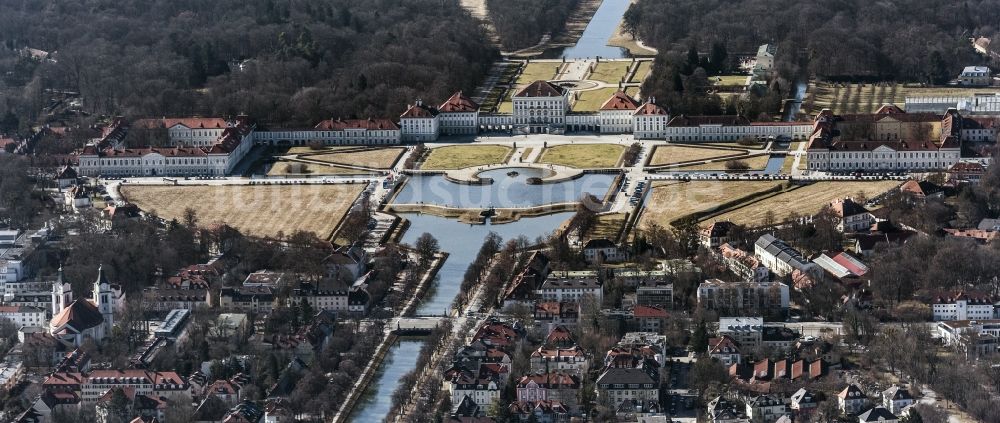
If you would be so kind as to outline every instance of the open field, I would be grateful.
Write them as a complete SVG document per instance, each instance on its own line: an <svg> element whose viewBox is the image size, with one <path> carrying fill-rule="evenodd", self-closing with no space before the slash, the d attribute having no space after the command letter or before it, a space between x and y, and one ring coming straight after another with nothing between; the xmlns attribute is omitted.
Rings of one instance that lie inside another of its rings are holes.
<svg viewBox="0 0 1000 423"><path fill-rule="evenodd" d="M884 104L892 103L902 107L907 96L931 95L936 96L967 96L976 93L993 93L998 90L994 88L927 87L908 86L901 84L858 84L814 82L809 85L803 109L806 113L815 114L825 108L830 108L835 114L856 113L870 113L875 111Z"/></svg>
<svg viewBox="0 0 1000 423"><path fill-rule="evenodd" d="M752 225L760 224L769 210L773 212L775 222L781 222L794 213L805 216L812 215L820 211L823 206L836 199L847 197L856 197L859 192L863 193L868 198L876 196L892 189L901 184L897 181L873 181L853 182L819 182L791 190L727 212L715 217L714 220L730 220L737 223Z"/></svg>
<svg viewBox="0 0 1000 423"><path fill-rule="evenodd" d="M791 154L786 155L783 161L781 169L781 173L785 174L789 174L792 170L792 165L793 167L795 157Z"/></svg>
<svg viewBox="0 0 1000 423"><path fill-rule="evenodd" d="M432 149L421 167L424 170L456 169L493 164L504 163L512 152L512 148L499 145L492 145L474 144L472 145L457 145L440 147Z"/></svg>
<svg viewBox="0 0 1000 423"><path fill-rule="evenodd" d="M572 108L573 111L580 112L591 112L598 111L603 104L616 92L618 91L617 88L601 88L595 90L577 92L578 97Z"/></svg>
<svg viewBox="0 0 1000 423"><path fill-rule="evenodd" d="M755 170L762 170L766 167L769 156L767 155L759 155L747 158L737 158L721 160L713 162L681 166L674 169L681 170L693 170L716 171L726 171L726 162L732 160L737 160L745 162L749 165L748 171Z"/></svg>
<svg viewBox="0 0 1000 423"><path fill-rule="evenodd" d="M695 146L717 147L730 148L734 148L746 150L762 150L765 146L761 143L754 142L752 145L744 145L737 142L699 142L695 143L691 143ZM675 144L681 144L680 142Z"/></svg>
<svg viewBox="0 0 1000 423"><path fill-rule="evenodd" d="M512 96L516 93L517 89L511 89L510 91L509 89L500 103L497 107L497 113L512 114L513 110Z"/></svg>
<svg viewBox="0 0 1000 423"><path fill-rule="evenodd" d="M708 211L725 203L780 186L783 182L775 181L667 181L654 183L648 195L644 210L639 223L639 227L647 227L652 223L656 223L662 226L668 226L672 220L697 212Z"/></svg>
<svg viewBox="0 0 1000 423"><path fill-rule="evenodd" d="M675 145L662 145L656 147L649 163L650 166L666 165L671 164L699 160L704 160L733 155L746 154L747 150L736 150L716 148L704 148L691 146Z"/></svg>
<svg viewBox="0 0 1000 423"><path fill-rule="evenodd" d="M584 169L589 168L608 168L617 166L624 151L624 146L613 144L566 144L545 148L536 162L554 164Z"/></svg>
<svg viewBox="0 0 1000 423"><path fill-rule="evenodd" d="M591 230L582 237L584 240L597 239L607 239L615 241L625 224L626 215L623 213L614 213L612 214L603 214L597 216L597 222Z"/></svg>
<svg viewBox="0 0 1000 423"><path fill-rule="evenodd" d="M374 148L372 149L354 149L347 152L321 152L303 157L303 158L335 164L340 164L364 167L378 169L390 169L398 157L406 150L402 148Z"/></svg>
<svg viewBox="0 0 1000 423"><path fill-rule="evenodd" d="M288 235L298 230L314 232L321 238L331 237L333 231L365 186L364 184L339 184L337 185L212 186L124 186L120 189L125 197L146 212L152 212L164 219L182 219L186 208L190 208L196 211L199 224L205 226L223 222L247 234L257 236L274 236L280 233Z"/></svg>
<svg viewBox="0 0 1000 423"><path fill-rule="evenodd" d="M653 61L643 61L638 63L638 67L631 81L632 82L641 82L647 78L651 71Z"/></svg>
<svg viewBox="0 0 1000 423"><path fill-rule="evenodd" d="M601 81L611 84L617 84L623 81L627 74L629 69L632 64L631 62L606 62L597 63L593 66L593 70L586 79Z"/></svg>
<svg viewBox="0 0 1000 423"><path fill-rule="evenodd" d="M321 175L346 175L369 174L369 171L338 166L330 166L298 162L286 161L279 161L273 165L266 175L271 176L297 176L308 175L312 176Z"/></svg>
<svg viewBox="0 0 1000 423"><path fill-rule="evenodd" d="M708 79L712 82L712 85L719 86L745 86L749 77L748 75L723 75L719 76L712 76Z"/></svg>

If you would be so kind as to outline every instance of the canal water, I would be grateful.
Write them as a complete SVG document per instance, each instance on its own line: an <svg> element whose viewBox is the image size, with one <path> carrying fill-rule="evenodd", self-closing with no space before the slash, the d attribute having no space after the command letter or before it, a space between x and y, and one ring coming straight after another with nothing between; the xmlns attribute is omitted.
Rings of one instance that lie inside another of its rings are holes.
<svg viewBox="0 0 1000 423"><path fill-rule="evenodd" d="M630 0L604 0L588 24L575 46L547 51L544 57L550 57L571 59L602 58L627 58L628 54L626 49L607 45L608 41L616 32L617 28L630 4Z"/></svg>
<svg viewBox="0 0 1000 423"><path fill-rule="evenodd" d="M494 184L487 186L477 186L452 183L440 176L416 176L409 179L393 202L400 203L416 203L420 202L455 206L465 208L482 208L491 204L498 207L520 207L577 200L585 191L603 197L609 189L614 175L586 175L576 180L553 184L529 185L524 182L529 177L542 175L531 168L504 168L488 171L481 176L493 178ZM572 211L524 219L504 224L469 225L450 219L426 214L406 213L400 215L411 223L401 241L412 245L421 234L430 233L439 241L440 249L449 253L449 257L438 271L437 283L429 297L423 299L417 310L416 315L440 315L448 312L452 302L459 291L465 271L475 258L484 239L491 230L501 236L505 242L523 235L531 241L551 233L572 216ZM383 420L389 411L392 393L396 390L403 375L413 370L422 341L404 341L390 350L378 374L369 386L365 396L366 400L355 407L351 420L357 422L378 422ZM508 175L513 169L518 175Z"/></svg>
<svg viewBox="0 0 1000 423"><path fill-rule="evenodd" d="M391 405L391 398L397 387L400 379L414 368L422 346L424 342L417 339L402 339L391 347L377 374L375 380L369 386L366 393L355 407L349 421L354 422L381 422L389 412Z"/></svg>
<svg viewBox="0 0 1000 423"><path fill-rule="evenodd" d="M557 203L573 202L579 200L581 193L590 193L601 196L609 190L614 179L614 175L604 174L586 174L576 179L562 182L541 185L542 189L527 184L527 178L543 178L545 170L536 168L502 168L482 172L479 177L492 179L494 183L486 185L475 185L457 184L448 180L442 175L413 176L400 190L393 202L399 204L414 204L419 203L464 208L516 207L521 208Z"/></svg>

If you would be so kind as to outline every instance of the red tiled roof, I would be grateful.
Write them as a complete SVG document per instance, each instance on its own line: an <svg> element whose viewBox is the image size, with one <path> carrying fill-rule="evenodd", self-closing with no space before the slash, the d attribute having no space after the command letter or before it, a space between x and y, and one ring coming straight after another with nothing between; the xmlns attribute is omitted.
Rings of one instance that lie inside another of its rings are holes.
<svg viewBox="0 0 1000 423"><path fill-rule="evenodd" d="M440 112L448 113L469 112L476 112L481 107L476 103L464 95L462 91L458 91L438 107Z"/></svg>
<svg viewBox="0 0 1000 423"><path fill-rule="evenodd" d="M561 96L565 93L565 89L544 80L539 80L532 83L517 93L514 97L557 97Z"/></svg>
<svg viewBox="0 0 1000 423"><path fill-rule="evenodd" d="M419 104L409 105L406 111L402 114L401 114L400 118L432 118L439 114L437 110L425 105L417 103Z"/></svg>
<svg viewBox="0 0 1000 423"><path fill-rule="evenodd" d="M625 110L633 111L638 108L638 104L630 97L621 91L616 91L602 106L600 110L604 111Z"/></svg>
<svg viewBox="0 0 1000 423"><path fill-rule="evenodd" d="M191 129L220 129L227 128L229 125L225 119L219 118L201 118L193 117L191 118L173 118L151 119L140 119L134 122L133 127L150 129L155 128L170 128L179 125Z"/></svg>
<svg viewBox="0 0 1000 423"><path fill-rule="evenodd" d="M663 108L656 104L651 102L647 102L642 105L635 111L634 115L668 115L667 111Z"/></svg>
<svg viewBox="0 0 1000 423"><path fill-rule="evenodd" d="M399 130L399 125L388 119L378 119L370 118L368 119L354 119L344 120L340 119L334 120L325 120L316 125L314 129L325 130L332 130L337 131L351 129L382 130Z"/></svg>

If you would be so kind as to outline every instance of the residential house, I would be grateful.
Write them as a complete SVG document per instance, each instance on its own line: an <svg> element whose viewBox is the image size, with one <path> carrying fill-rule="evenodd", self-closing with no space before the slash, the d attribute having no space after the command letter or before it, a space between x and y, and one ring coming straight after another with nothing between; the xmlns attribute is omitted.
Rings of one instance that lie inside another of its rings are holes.
<svg viewBox="0 0 1000 423"><path fill-rule="evenodd" d="M992 78L989 67L985 66L966 66L959 75L958 80L959 85L970 86L987 86L992 85Z"/></svg>
<svg viewBox="0 0 1000 423"><path fill-rule="evenodd" d="M545 330L551 331L560 326L564 327L575 328L579 321L579 303L570 302L546 301L548 302L538 302L534 307L534 321L538 324Z"/></svg>
<svg viewBox="0 0 1000 423"><path fill-rule="evenodd" d="M58 189L62 190L72 186L76 184L78 179L78 175L76 171L72 166L66 165L57 173L55 178Z"/></svg>
<svg viewBox="0 0 1000 423"><path fill-rule="evenodd" d="M948 182L952 184L969 183L975 185L979 183L986 172L986 168L982 163L969 161L963 161L955 164L947 170ZM992 137L995 144L998 132L998 130L994 128Z"/></svg>
<svg viewBox="0 0 1000 423"><path fill-rule="evenodd" d="M889 410L892 413L898 415L902 413L902 410L914 404L915 400L907 389L895 385L882 392L882 406Z"/></svg>
<svg viewBox="0 0 1000 423"><path fill-rule="evenodd" d="M274 288L266 286L252 287L244 287L225 287L220 290L219 299L219 306L225 310L231 310L240 312L259 313L268 313L273 309L276 298Z"/></svg>
<svg viewBox="0 0 1000 423"><path fill-rule="evenodd" d="M763 328L763 319L759 317L720 317L718 333L720 337L727 336L734 340L742 350L752 350L757 348L761 345Z"/></svg>
<svg viewBox="0 0 1000 423"><path fill-rule="evenodd" d="M750 421L747 418L734 403L723 397L716 397L707 404L707 418L710 423L746 423Z"/></svg>
<svg viewBox="0 0 1000 423"><path fill-rule="evenodd" d="M543 373L552 371L556 371L581 377L587 374L589 367L590 356L580 347L575 345L570 347L540 347L531 354L530 359L530 367L532 373Z"/></svg>
<svg viewBox="0 0 1000 423"><path fill-rule="evenodd" d="M862 412L868 406L869 400L863 391L856 384L851 384L838 393L838 407L842 413L856 415Z"/></svg>
<svg viewBox="0 0 1000 423"><path fill-rule="evenodd" d="M46 310L37 307L17 306L0 306L0 319L5 319L10 321L16 328L30 327L41 328L46 326L48 322Z"/></svg>
<svg viewBox="0 0 1000 423"><path fill-rule="evenodd" d="M791 395L789 408L797 413L796 414L810 413L818 407L820 401L814 393L808 389L804 388L801 388Z"/></svg>
<svg viewBox="0 0 1000 423"><path fill-rule="evenodd" d="M668 314L664 309L653 306L638 305L633 308L632 313L633 318L637 321L639 330L645 332L659 332L665 327Z"/></svg>
<svg viewBox="0 0 1000 423"><path fill-rule="evenodd" d="M568 407L559 401L551 400L543 400L541 401L515 401L508 406L508 412L522 422L555 423L569 422L570 411Z"/></svg>
<svg viewBox="0 0 1000 423"><path fill-rule="evenodd" d="M728 269L738 276L742 280L758 282L762 282L770 280L770 270L762 264L758 258L744 250L735 247L728 243L724 243L719 248L722 262L726 265Z"/></svg>
<svg viewBox="0 0 1000 423"><path fill-rule="evenodd" d="M938 333L945 345L955 348L968 354L991 355L1000 352L1000 320L992 319L990 320L959 320L938 322L936 328Z"/></svg>
<svg viewBox="0 0 1000 423"><path fill-rule="evenodd" d="M899 418L894 414L884 407L880 406L877 406L858 415L859 423L899 423Z"/></svg>
<svg viewBox="0 0 1000 423"><path fill-rule="evenodd" d="M789 287L781 282L726 282L716 279L709 279L699 285L697 292L698 304L706 310L713 310L723 314L740 315L769 315L786 313L789 307Z"/></svg>
<svg viewBox="0 0 1000 423"><path fill-rule="evenodd" d="M787 406L782 398L771 395L759 395L749 399L746 403L746 416L754 422L772 423L782 416L788 414Z"/></svg>
<svg viewBox="0 0 1000 423"><path fill-rule="evenodd" d="M516 384L517 401L524 402L551 401L558 401L566 406L571 412L579 409L578 395L582 384L579 376L555 371L546 373L535 373L523 376Z"/></svg>
<svg viewBox="0 0 1000 423"><path fill-rule="evenodd" d="M817 266L809 261L796 250L788 245L783 241L770 234L764 234L755 242L755 254L762 264L778 276L784 276L790 274L793 270L797 270L807 273L815 271Z"/></svg>
<svg viewBox="0 0 1000 423"><path fill-rule="evenodd" d="M762 332L761 343L765 348L769 348L777 350L784 351L792 349L800 338L800 335L788 327L780 326L764 326Z"/></svg>
<svg viewBox="0 0 1000 423"><path fill-rule="evenodd" d="M944 195L944 189L936 184L929 181L919 181L912 179L910 179L899 187L899 191L907 195L916 200L922 201L929 198L942 198Z"/></svg>
<svg viewBox="0 0 1000 423"><path fill-rule="evenodd" d="M862 205L855 202L848 198L831 201L831 207L837 219L837 229L842 232L856 232L869 230L871 226L874 222L874 218L868 210Z"/></svg>
<svg viewBox="0 0 1000 423"><path fill-rule="evenodd" d="M730 232L736 225L729 221L714 221L709 226L702 228L699 232L699 237L701 245L710 250L714 250L724 244L732 242Z"/></svg>
<svg viewBox="0 0 1000 423"><path fill-rule="evenodd" d="M861 260L845 252L825 252L813 259L813 262L825 271L826 273L842 283L850 285L857 285L861 283L860 278L868 273L869 269Z"/></svg>
<svg viewBox="0 0 1000 423"><path fill-rule="evenodd" d="M618 247L615 243L607 239L602 238L598 239L590 239L583 247L583 252L585 261L590 264L599 263L619 263L627 259L627 255L625 251Z"/></svg>
<svg viewBox="0 0 1000 423"><path fill-rule="evenodd" d="M619 405L624 401L634 401L643 402L654 401L658 402L660 382L658 369L651 366L644 366L639 368L614 367L606 368L596 380L596 388L599 401L605 401L615 407Z"/></svg>
<svg viewBox="0 0 1000 423"><path fill-rule="evenodd" d="M720 337L709 339L708 353L710 357L718 360L727 367L742 362L740 351L736 343L731 337L724 335Z"/></svg>
<svg viewBox="0 0 1000 423"><path fill-rule="evenodd" d="M582 277L578 278L568 277L559 277L554 273L549 275L535 293L544 301L571 302L577 303L581 302L587 297L593 298L599 305L603 299L603 286L599 279L595 277Z"/></svg>

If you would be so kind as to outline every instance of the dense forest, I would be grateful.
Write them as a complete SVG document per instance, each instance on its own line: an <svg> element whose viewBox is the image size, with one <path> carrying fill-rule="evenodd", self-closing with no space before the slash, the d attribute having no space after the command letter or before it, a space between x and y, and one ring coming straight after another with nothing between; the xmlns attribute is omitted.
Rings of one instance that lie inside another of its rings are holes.
<svg viewBox="0 0 1000 423"><path fill-rule="evenodd" d="M555 35L554 31L563 29L568 18L578 4L580 0L487 0L487 7L492 21L504 48L510 50L517 50L533 46L539 43L541 37L548 33Z"/></svg>
<svg viewBox="0 0 1000 423"><path fill-rule="evenodd" d="M458 89L473 90L498 55L478 22L454 0L247 0L166 0L70 0L55 2L0 2L0 120L9 127L16 122L23 130L51 100L51 90L80 93L83 111L94 114L140 116L247 113L263 121L278 124L311 124L323 118L395 115L417 97L439 102ZM26 54L26 47L50 53L48 57Z"/></svg>
<svg viewBox="0 0 1000 423"><path fill-rule="evenodd" d="M943 1L925 0L903 0L875 2L858 0L844 0L823 2L805 2L793 0L638 0L625 15L626 28L662 52L683 51L694 45L704 53L713 42L723 42L731 52L755 52L759 44L767 43L778 44L780 70L786 78L800 71L826 78L857 78L940 83L956 76L963 66L979 62L969 40L973 35L996 36L1000 30L1000 0Z"/></svg>

